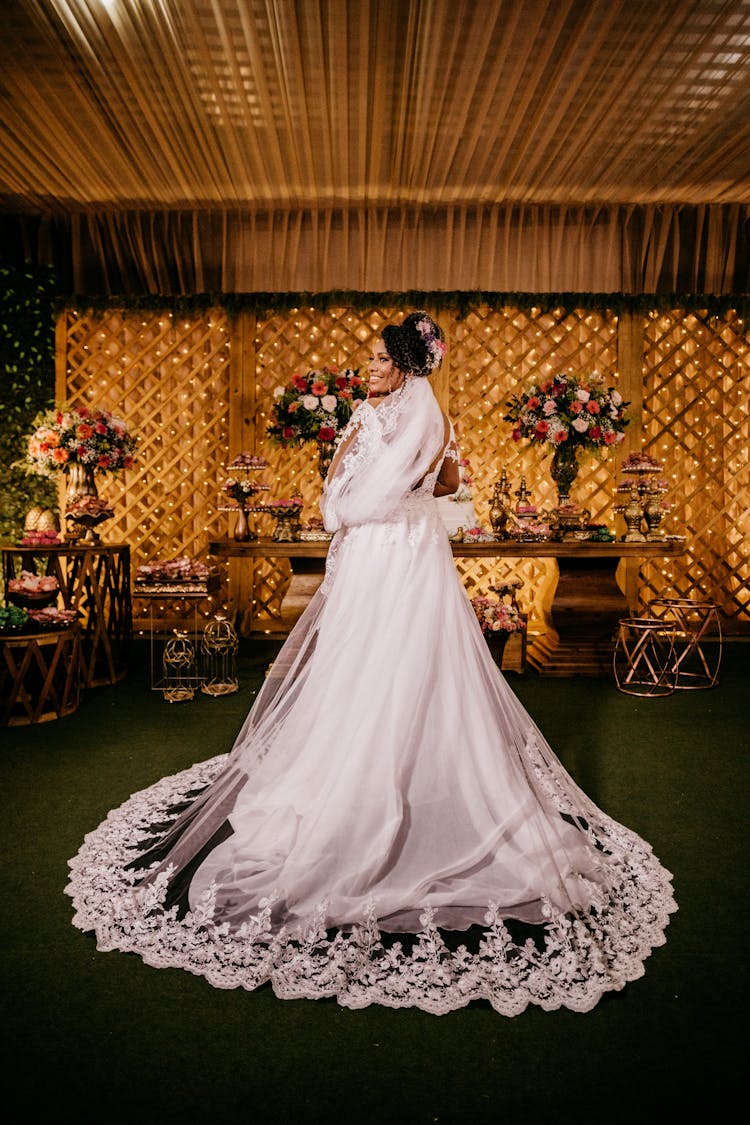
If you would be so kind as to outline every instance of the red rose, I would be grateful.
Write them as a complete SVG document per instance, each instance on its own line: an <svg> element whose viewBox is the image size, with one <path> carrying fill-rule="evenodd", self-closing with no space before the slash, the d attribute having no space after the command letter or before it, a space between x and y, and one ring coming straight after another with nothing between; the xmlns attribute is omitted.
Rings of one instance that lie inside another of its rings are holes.
<svg viewBox="0 0 750 1125"><path fill-rule="evenodd" d="M362 380L357 376L353 376L350 380L350 385L353 387L357 387L361 385Z"/></svg>
<svg viewBox="0 0 750 1125"><path fill-rule="evenodd" d="M535 427L535 432L537 436L541 437L546 435L549 429L549 425L545 420L540 420Z"/></svg>
<svg viewBox="0 0 750 1125"><path fill-rule="evenodd" d="M97 434L102 435L106 435L108 431L107 426L104 422L98 422L95 428Z"/></svg>
<svg viewBox="0 0 750 1125"><path fill-rule="evenodd" d="M293 437L294 431L293 427L289 426L283 428L282 433L282 437L285 439L289 439Z"/></svg>
<svg viewBox="0 0 750 1125"><path fill-rule="evenodd" d="M331 441L336 437L336 432L332 427L324 426L318 431L317 439L321 441Z"/></svg>
<svg viewBox="0 0 750 1125"><path fill-rule="evenodd" d="M618 435L613 431L607 431L604 435L604 440L605 444L610 445L615 443L618 439Z"/></svg>
<svg viewBox="0 0 750 1125"><path fill-rule="evenodd" d="M512 437L513 441L518 442L521 440L521 433L520 429L514 429L512 432Z"/></svg>
<svg viewBox="0 0 750 1125"><path fill-rule="evenodd" d="M335 383L336 387L340 390L344 389L347 385L347 381L345 377L340 376L335 379Z"/></svg>
<svg viewBox="0 0 750 1125"><path fill-rule="evenodd" d="M597 426L592 426L588 432L590 437L594 440L598 440L602 437L602 432L601 427Z"/></svg>
<svg viewBox="0 0 750 1125"><path fill-rule="evenodd" d="M536 410L540 405L540 400L537 396L533 396L528 399L527 406L527 410Z"/></svg>
<svg viewBox="0 0 750 1125"><path fill-rule="evenodd" d="M109 467L110 463L110 459L108 455L104 454L99 457L98 462L98 467L105 470Z"/></svg>

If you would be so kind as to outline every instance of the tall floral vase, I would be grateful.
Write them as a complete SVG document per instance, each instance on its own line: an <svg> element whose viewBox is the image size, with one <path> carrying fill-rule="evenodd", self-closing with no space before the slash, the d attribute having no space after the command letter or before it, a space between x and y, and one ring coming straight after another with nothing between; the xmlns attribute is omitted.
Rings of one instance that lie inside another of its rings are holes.
<svg viewBox="0 0 750 1125"><path fill-rule="evenodd" d="M335 447L333 441L318 441L318 464L320 475L324 482L332 461Z"/></svg>
<svg viewBox="0 0 750 1125"><path fill-rule="evenodd" d="M74 462L68 465L66 472L65 506L67 512L78 501L86 496L98 497L98 494L93 466Z"/></svg>
<svg viewBox="0 0 750 1125"><path fill-rule="evenodd" d="M566 442L556 447L553 455L550 473L557 489L558 499L558 506L569 502L571 488L576 479L579 469L576 446Z"/></svg>

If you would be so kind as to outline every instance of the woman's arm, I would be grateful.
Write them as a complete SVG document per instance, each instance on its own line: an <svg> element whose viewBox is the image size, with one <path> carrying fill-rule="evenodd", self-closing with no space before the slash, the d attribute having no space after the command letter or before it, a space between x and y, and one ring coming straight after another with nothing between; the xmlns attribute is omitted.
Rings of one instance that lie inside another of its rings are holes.
<svg viewBox="0 0 750 1125"><path fill-rule="evenodd" d="M459 469L459 455L458 446L455 441L451 441L447 447L445 454L433 491L435 497L451 495L457 491L460 482Z"/></svg>

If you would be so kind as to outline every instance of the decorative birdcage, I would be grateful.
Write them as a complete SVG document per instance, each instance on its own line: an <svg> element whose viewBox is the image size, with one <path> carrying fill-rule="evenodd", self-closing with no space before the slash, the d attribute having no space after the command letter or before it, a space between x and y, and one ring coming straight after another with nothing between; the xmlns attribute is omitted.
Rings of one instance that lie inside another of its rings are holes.
<svg viewBox="0 0 750 1125"><path fill-rule="evenodd" d="M239 643L236 631L224 615L216 614L212 620L205 625L201 646L204 659L204 678L201 688L201 692L213 696L222 696L236 692L239 686L236 669L236 659Z"/></svg>
<svg viewBox="0 0 750 1125"><path fill-rule="evenodd" d="M162 680L161 689L166 702L180 702L194 699L197 677L195 648L187 633L178 629L173 629L174 636L167 641L162 656Z"/></svg>

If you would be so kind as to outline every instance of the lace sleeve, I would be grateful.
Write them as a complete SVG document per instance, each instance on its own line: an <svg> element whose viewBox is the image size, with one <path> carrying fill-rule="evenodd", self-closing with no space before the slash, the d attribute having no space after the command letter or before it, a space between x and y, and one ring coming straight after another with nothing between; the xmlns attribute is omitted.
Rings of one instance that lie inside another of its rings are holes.
<svg viewBox="0 0 750 1125"><path fill-rule="evenodd" d="M399 506L403 499L419 485L431 468L444 445L444 425L443 416L426 379L412 378L405 387L376 409L367 403L358 409L341 438L341 457L336 456L324 486L321 511L326 529L332 532L340 528L388 518Z"/></svg>

